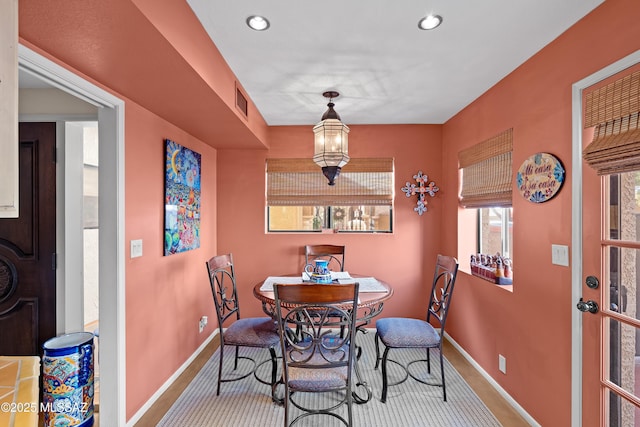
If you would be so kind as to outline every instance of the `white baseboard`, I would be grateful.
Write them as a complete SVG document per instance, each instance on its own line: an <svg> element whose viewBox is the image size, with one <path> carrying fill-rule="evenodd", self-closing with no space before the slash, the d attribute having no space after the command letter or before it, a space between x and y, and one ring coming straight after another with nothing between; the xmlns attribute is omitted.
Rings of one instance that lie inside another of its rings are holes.
<svg viewBox="0 0 640 427"><path fill-rule="evenodd" d="M541 427L541 425L522 408L515 399L512 398L489 374L465 351L456 341L452 339L450 335L445 332L445 336L447 339L456 349L490 384L527 422L534 427Z"/></svg>
<svg viewBox="0 0 640 427"><path fill-rule="evenodd" d="M216 328L215 332L208 337L196 350L180 367L151 397L127 422L126 427L133 427L155 403L161 396L193 362L219 332L220 331Z"/></svg>

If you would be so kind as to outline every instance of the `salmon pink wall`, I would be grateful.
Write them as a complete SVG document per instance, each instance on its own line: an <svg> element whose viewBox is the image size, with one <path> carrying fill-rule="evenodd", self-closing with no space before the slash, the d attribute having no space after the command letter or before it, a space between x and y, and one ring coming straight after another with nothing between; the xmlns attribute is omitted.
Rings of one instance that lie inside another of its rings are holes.
<svg viewBox="0 0 640 427"><path fill-rule="evenodd" d="M548 202L536 205L523 199L514 187L514 284L512 293L465 273L459 274L449 322L449 333L540 425L569 425L571 404L571 311L576 307L571 295L571 269L551 264L551 244L571 245L571 146L571 85L594 72L640 48L640 27L636 24L640 11L640 2L633 0L609 0L549 45L446 123L443 129L444 184L447 189L457 182L457 152L513 127L513 175L525 159L538 152L552 153L564 163L567 179L561 191ZM460 226L453 222L443 222L443 235L458 238L442 239L439 246L442 251L457 253L466 269L470 253L456 246L456 242L469 240L466 236L457 235ZM586 408L587 420L598 420L598 389L587 391L584 402L597 402ZM444 218L451 218L461 214L454 198L447 198L444 207ZM507 375L498 372L498 353L507 358ZM591 187L584 187L584 192L597 191Z"/></svg>
<svg viewBox="0 0 640 427"><path fill-rule="evenodd" d="M395 177L394 234L353 234L285 233L269 234L265 232L265 158L270 157L313 157L313 141L312 126L271 127L269 137L271 150L219 150L218 157L218 248L220 253L232 251L236 265L244 316L262 315L261 307L252 294L252 287L267 276L300 272L303 265L303 245L321 243L346 245L346 268L349 272L376 276L394 286L395 294L385 305L384 315L411 314L417 316L425 315L424 289L426 285L425 278L432 274L441 234L442 204L447 197L455 197L455 190L443 185L437 196L428 200L428 211L420 217L413 209L417 198L407 199L400 189L406 181L414 182L413 177L420 169L439 185L442 174L440 147L441 126L425 125L389 125L375 126L350 126L349 145L351 157L395 157ZM345 118L348 112L341 112Z"/></svg>
<svg viewBox="0 0 640 427"><path fill-rule="evenodd" d="M127 418L131 417L197 348L214 329L208 325L206 334L198 334L197 326L201 315L207 315L211 319L215 317L205 267L205 256L216 251L216 150L133 103L126 103L125 110L125 168L126 190L125 197L125 242L140 238L143 242L143 256L132 260L127 246L126 267L126 313ZM167 256L163 256L164 230L164 210L165 137L201 154L201 243L199 249Z"/></svg>
<svg viewBox="0 0 640 427"><path fill-rule="evenodd" d="M226 104L230 111L237 115L246 125L261 141L265 141L268 127L251 99L247 95L248 109L246 118L236 106L236 83L240 85L240 89L246 93L215 45L213 45L207 33L203 31L200 23L190 7L184 2L164 2L160 8L156 0L132 0L136 5L162 34L181 54L185 59L220 97ZM180 25L175 24L180 21Z"/></svg>

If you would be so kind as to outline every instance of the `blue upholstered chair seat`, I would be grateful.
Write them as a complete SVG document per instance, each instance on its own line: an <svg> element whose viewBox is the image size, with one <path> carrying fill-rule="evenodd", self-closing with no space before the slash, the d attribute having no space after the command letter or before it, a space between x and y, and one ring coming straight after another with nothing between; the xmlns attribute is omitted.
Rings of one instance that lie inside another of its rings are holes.
<svg viewBox="0 0 640 427"><path fill-rule="evenodd" d="M236 321L227 328L224 332L225 343L231 345L237 345L241 346L266 348L279 345L279 337L277 334L277 327L273 319L269 317L259 317L255 318L242 318Z"/></svg>
<svg viewBox="0 0 640 427"><path fill-rule="evenodd" d="M339 367L316 369L318 368L298 368L294 366L289 366L289 385L292 390L301 391L324 391L334 389L344 388L347 378L347 366ZM326 364L326 359L333 361L342 361L347 362L347 356L349 348L346 344L338 351L333 352L324 350L324 359L318 352L318 347L309 362L312 365L322 365ZM305 359L305 353L295 354L296 360ZM291 363L291 356L288 361Z"/></svg>
<svg viewBox="0 0 640 427"><path fill-rule="evenodd" d="M347 377L347 366L341 368L319 369L290 368L289 373L289 385L291 390L302 391L327 391L327 390L344 388Z"/></svg>
<svg viewBox="0 0 640 427"><path fill-rule="evenodd" d="M377 321L376 326L377 332L379 337L385 346L394 348L395 347L418 348L433 347L438 345L440 337L437 331L432 325L421 319L405 318L385 318Z"/></svg>

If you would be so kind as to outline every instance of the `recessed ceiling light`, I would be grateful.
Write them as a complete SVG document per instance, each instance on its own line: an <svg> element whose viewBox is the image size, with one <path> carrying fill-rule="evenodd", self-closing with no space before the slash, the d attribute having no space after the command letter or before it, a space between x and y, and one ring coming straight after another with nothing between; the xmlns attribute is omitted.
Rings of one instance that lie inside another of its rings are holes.
<svg viewBox="0 0 640 427"><path fill-rule="evenodd" d="M269 28L270 24L268 20L265 18L261 16L256 15L252 15L247 18L246 22L248 26L254 30L259 31L263 31Z"/></svg>
<svg viewBox="0 0 640 427"><path fill-rule="evenodd" d="M429 30L433 29L437 27L442 23L443 19L441 16L431 14L419 20L418 25L419 28L423 30Z"/></svg>

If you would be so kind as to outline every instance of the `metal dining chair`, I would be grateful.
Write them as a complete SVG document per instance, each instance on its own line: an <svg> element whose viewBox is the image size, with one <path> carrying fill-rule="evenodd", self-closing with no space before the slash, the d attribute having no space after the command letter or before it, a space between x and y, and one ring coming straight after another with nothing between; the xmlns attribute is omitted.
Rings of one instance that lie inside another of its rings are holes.
<svg viewBox="0 0 640 427"><path fill-rule="evenodd" d="M337 271L344 271L345 265L345 245L305 245L305 264L308 264L312 262L316 259L324 259L328 261L330 270Z"/></svg>
<svg viewBox="0 0 640 427"><path fill-rule="evenodd" d="M376 359L375 369L382 363L382 371L383 387L381 401L386 403L388 387L403 383L410 377L425 384L442 386L443 392L443 400L446 401L446 389L442 345L448 311L449 310L458 268L458 262L456 258L442 255L438 255L430 293L426 320L410 318L384 318L376 321L376 333L375 337ZM439 352L441 376L441 384L432 384L411 373L410 369L413 364L419 362L427 362L427 372L431 374L430 353L431 348L437 348ZM410 348L426 349L426 359L416 359L403 366L400 362L388 358L391 349L407 349ZM403 378L389 385L387 365L389 361L403 368L404 373ZM379 341L386 347L381 357L379 349ZM431 322L435 323L434 327Z"/></svg>
<svg viewBox="0 0 640 427"><path fill-rule="evenodd" d="M328 261L330 270L343 272L345 267L345 255L346 247L343 245L328 245L305 245L305 264L308 264L317 259L323 259ZM344 329L341 333L344 335Z"/></svg>
<svg viewBox="0 0 640 427"><path fill-rule="evenodd" d="M309 416L329 416L337 419L347 426L351 426L353 421L352 375L354 370L356 317L359 284L355 283L346 285L306 284L278 284L274 285L275 306L282 353L283 367L282 380L285 392L283 401L285 411L284 426L288 427ZM326 405L318 404L313 407L306 406L306 393L332 393L331 398ZM289 424L289 420L292 415L292 406L301 411ZM335 410L343 406L347 407L346 417ZM342 327L346 331L343 337L339 331ZM337 311L340 315L334 316Z"/></svg>
<svg viewBox="0 0 640 427"><path fill-rule="evenodd" d="M206 263L218 321L220 340L217 390L216 395L220 394L221 383L240 380L253 374L258 381L271 386L272 399L276 402L275 393L277 378L277 355L276 350L281 344L274 319L270 317L261 317L241 318L236 284L234 264L232 254L225 254L213 257ZM272 365L270 381L265 381L257 375L257 368L268 360L259 363L253 358L239 355L240 347L264 348L269 350ZM235 346L234 371L238 370L238 360L248 360L252 366L249 370L235 375L222 378L225 346ZM225 330L224 325L227 320L232 321Z"/></svg>

